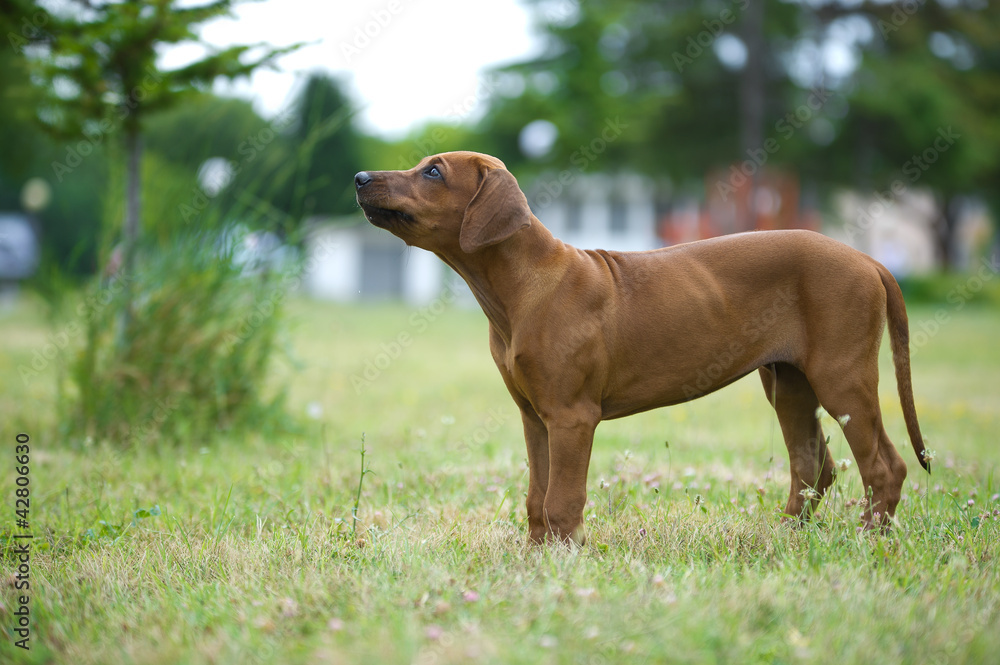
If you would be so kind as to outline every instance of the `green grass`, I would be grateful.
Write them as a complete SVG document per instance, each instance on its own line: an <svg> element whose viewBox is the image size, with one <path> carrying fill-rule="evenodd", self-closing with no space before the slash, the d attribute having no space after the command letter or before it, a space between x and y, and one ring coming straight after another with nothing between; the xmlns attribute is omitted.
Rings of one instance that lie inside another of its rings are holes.
<svg viewBox="0 0 1000 665"><path fill-rule="evenodd" d="M886 537L857 532L861 486L854 464L822 506L818 522L796 530L779 520L787 489L787 458L777 425L755 375L697 402L602 424L597 433L589 482L588 546L532 548L525 543L526 464L519 417L488 354L484 315L459 309L422 313L402 306L348 307L294 301L292 341L300 369L280 364L278 374L294 381L288 402L304 424L304 434L261 433L160 447L119 448L57 431L56 363L25 387L16 368L30 360L49 334L39 307L29 301L1 314L0 491L7 512L0 521L0 537L8 541L14 530L14 437L18 431L31 434L31 651L14 649L10 632L18 597L10 582L17 563L9 554L0 559L0 662L139 663L465 663L794 663L985 663L1000 654L1000 481L996 475L1000 456L1000 312L986 307L963 307L914 357L914 382L921 425L938 458L930 478L919 468L905 434L888 357L883 355L881 395L888 430L910 468L895 530ZM350 529L360 476L362 435L367 450L356 534ZM852 458L843 436L828 422L835 457ZM937 307L911 307L911 323L932 319ZM356 390L369 360L379 374Z"/></svg>

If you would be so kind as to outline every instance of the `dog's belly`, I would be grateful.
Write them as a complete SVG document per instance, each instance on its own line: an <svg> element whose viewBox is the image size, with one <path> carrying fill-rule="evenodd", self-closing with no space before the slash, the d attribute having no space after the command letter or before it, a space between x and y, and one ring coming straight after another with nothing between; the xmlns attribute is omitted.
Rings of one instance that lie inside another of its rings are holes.
<svg viewBox="0 0 1000 665"><path fill-rule="evenodd" d="M681 403L704 396L736 381L762 366L775 362L789 362L792 358L785 344L755 344L752 348L733 343L728 346L720 346L715 354L668 357L645 364L647 373L613 371L609 377L608 389L602 399L602 419L615 419L648 410Z"/></svg>

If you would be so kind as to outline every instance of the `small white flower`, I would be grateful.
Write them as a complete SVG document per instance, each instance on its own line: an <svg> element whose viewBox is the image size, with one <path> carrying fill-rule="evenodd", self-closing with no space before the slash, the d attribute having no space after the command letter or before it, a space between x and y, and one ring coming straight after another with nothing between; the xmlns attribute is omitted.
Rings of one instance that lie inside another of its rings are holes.
<svg viewBox="0 0 1000 665"><path fill-rule="evenodd" d="M936 457L936 451L929 449L925 449L922 454L923 460L929 463Z"/></svg>
<svg viewBox="0 0 1000 665"><path fill-rule="evenodd" d="M816 499L819 495L817 491L812 488L808 487L800 491L800 493L805 499L810 500Z"/></svg>
<svg viewBox="0 0 1000 665"><path fill-rule="evenodd" d="M851 460L845 458L839 460L834 464L838 471L844 472L848 470L852 464Z"/></svg>
<svg viewBox="0 0 1000 665"><path fill-rule="evenodd" d="M851 420L851 416L849 414L845 414L836 418L841 427L845 427Z"/></svg>
<svg viewBox="0 0 1000 665"><path fill-rule="evenodd" d="M290 618L296 616L298 613L298 605L296 601L290 598L284 598L279 603L280 612L283 617Z"/></svg>

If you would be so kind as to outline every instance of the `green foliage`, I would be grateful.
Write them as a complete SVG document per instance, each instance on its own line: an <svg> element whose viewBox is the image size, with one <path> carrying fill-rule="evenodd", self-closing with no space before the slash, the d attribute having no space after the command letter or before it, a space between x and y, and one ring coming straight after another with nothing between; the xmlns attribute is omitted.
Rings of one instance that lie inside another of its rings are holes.
<svg viewBox="0 0 1000 665"><path fill-rule="evenodd" d="M537 19L547 38L547 50L534 60L505 67L495 73L496 90L482 128L497 139L501 157L511 165L527 161L516 149L519 131L530 121L541 119L552 121L561 132L553 152L527 167L638 169L657 175L668 175L680 181L699 179L710 169L744 157L741 153L739 71L725 67L712 50L718 36L738 34L746 3L659 3L644 1L616 2L602 0L579 4L571 18L552 11L550 3L535 2ZM767 97L767 127L800 102L792 103L800 92L779 64L789 53L797 6L774 2L768 3L765 18L765 59L769 65L761 94ZM587 158L580 150L600 138L608 120L618 118L628 128L599 153L599 160Z"/></svg>
<svg viewBox="0 0 1000 665"><path fill-rule="evenodd" d="M264 217L282 216L286 225L293 226L312 215L346 215L356 210L352 178L361 164L360 140L352 121L355 109L349 102L340 82L326 75L312 74L290 109L259 131L242 137L240 145L226 154L236 175L233 181L220 195L222 205L255 210Z"/></svg>
<svg viewBox="0 0 1000 665"><path fill-rule="evenodd" d="M218 234L185 234L173 243L143 253L140 268L131 276L121 273L102 283L93 283L81 309L84 320L85 346L69 365L68 379L71 401L64 424L65 430L119 443L155 445L161 442L187 440L210 441L220 430L280 427L286 425L282 390L267 390L266 383L279 342L281 307L288 286L275 271L261 270L250 273L232 249L240 240L222 241ZM129 281L135 302L127 330L121 332L124 287ZM130 340L128 346L117 343L120 333Z"/></svg>
<svg viewBox="0 0 1000 665"><path fill-rule="evenodd" d="M352 130L350 121L354 111L339 83L331 77L314 73L307 81L295 107L296 123L292 128L290 139L298 148L303 165L296 171L288 209L298 216L314 214L323 215L344 215L356 209L353 177L361 160L356 135Z"/></svg>
<svg viewBox="0 0 1000 665"><path fill-rule="evenodd" d="M123 109L105 108L100 115L70 123L72 99L61 100L67 108L57 111L45 88L32 85L30 75L49 55L28 56L20 49L0 51L0 96L11 102L0 109L0 155L0 209L19 209L21 188L29 178L41 177L52 186L52 203L38 215L48 271L60 270L72 274L92 274L106 262L107 245L115 245L126 214L126 157L117 136L125 120L142 112L142 155L139 199L143 202L142 226L161 242L180 226L176 212L183 205L199 213L180 217L201 227L206 221L202 202L207 198L195 176L206 160L217 157L229 162L235 173L231 183L212 200L219 218L233 218L274 229L295 227L302 218L314 214L343 214L354 209L351 181L361 162L359 144L361 138L351 121L354 112L339 81L318 74L311 77L293 108L271 120L260 117L246 100L221 98L196 87L178 88L179 97L169 104L147 108L148 94L166 84L166 79L140 81L138 94ZM53 15L43 11L44 29L26 31L21 25L22 13L11 17L12 28L19 36L23 29L34 52L51 53L52 46L44 44L44 35L55 26ZM57 117L69 123L47 133L39 126L39 111L54 122ZM27 8L29 20L34 10L32 3L18 3Z"/></svg>
<svg viewBox="0 0 1000 665"><path fill-rule="evenodd" d="M206 229L216 230L223 221L219 206L201 193L195 171L165 159L160 154L145 150L140 168L142 187L144 237L144 245L148 247L167 247L180 234ZM102 182L94 184L103 189L101 217L107 227L118 227L126 212L125 196L126 176L122 169L111 169ZM106 230L106 235L100 238L103 244L102 268L107 265L110 248L105 245L115 243L116 234ZM181 213L183 205L191 206L196 199L199 204L203 201L198 214L188 221Z"/></svg>
<svg viewBox="0 0 1000 665"><path fill-rule="evenodd" d="M921 174L921 183L949 197L959 193L976 192L996 204L995 184L1000 174L1000 140L1000 45L995 38L1000 25L1000 12L993 3L928 3L903 10L896 5L863 3L855 7L829 5L819 12L827 25L862 18L872 29L872 36L861 51L862 58L847 95L851 110L838 124L838 133L829 150L839 158L827 164L823 174L834 181L871 186L899 177L904 164L932 146L940 128L951 128L962 137Z"/></svg>
<svg viewBox="0 0 1000 665"><path fill-rule="evenodd" d="M1000 309L1000 282L993 273L990 279L985 280L961 274L947 273L931 273L924 275L912 275L900 279L899 284L908 303L934 305L952 307L970 305L978 306L985 305Z"/></svg>
<svg viewBox="0 0 1000 665"><path fill-rule="evenodd" d="M157 154L163 159L194 174L205 160L214 157L227 157L237 160L240 156L241 143L258 134L268 126L268 122L254 111L251 102L241 99L218 97L210 93L198 93L190 96L184 103L151 117L147 123L144 136L146 151Z"/></svg>
<svg viewBox="0 0 1000 665"><path fill-rule="evenodd" d="M291 230L308 216L348 214L355 209L353 178L361 162L360 137L352 123L354 110L337 80L321 75L312 75L291 108L268 121L257 115L248 102L202 95L179 107L158 115L149 124L146 134L147 153L154 153L166 161L193 174L210 158L224 159L231 169L232 179L215 197L213 206L222 218L252 216L271 228L279 227ZM187 207L193 207L193 199L203 195L196 182L186 195ZM191 221L189 212L184 221Z"/></svg>
<svg viewBox="0 0 1000 665"><path fill-rule="evenodd" d="M125 207L122 228L125 270L132 272L141 230L140 176L142 151L141 132L150 115L176 105L220 78L232 79L245 76L299 47L273 48L260 45L241 45L215 50L201 40L195 28L204 21L232 14L233 0L216 0L199 6L179 6L175 0L147 0L132 2L82 2L80 7L59 6L52 14L35 3L19 0L14 8L43 17L47 31L31 33L28 44L18 43L16 51L26 53L33 80L41 90L36 120L53 136L92 145L119 131L123 135L126 184L124 191ZM198 43L209 52L201 58L177 69L161 70L156 63L163 45ZM130 285L124 285L125 317L130 316ZM60 180L77 166L69 164L55 170Z"/></svg>
<svg viewBox="0 0 1000 665"><path fill-rule="evenodd" d="M209 54L185 66L172 70L160 70L157 66L158 49L167 44L204 44L196 31L197 26L213 18L232 15L234 0L215 0L201 5L180 7L175 0L144 0L139 2L86 2L76 11L62 7L51 15L39 6L34 10L47 15L46 32L31 39L33 68L44 84L45 98L39 110L39 120L54 134L68 138L77 138L88 129L88 123L101 122L124 126L127 134L137 131L150 114L171 107L221 77L231 79L251 74L255 69L272 63L274 59L299 47L259 49L260 45L241 45L219 50L208 47Z"/></svg>
<svg viewBox="0 0 1000 665"><path fill-rule="evenodd" d="M37 126L34 115L42 97L40 91L31 84L27 60L4 48L0 53L0 97L6 101L0 108L0 211L21 210L21 193L26 181L38 177L50 184L52 196L48 206L35 214L40 228L45 260L50 267L54 264L69 274L88 273L94 271L100 229L102 197L108 172L108 162L106 140L92 145L89 141L83 149L91 152L69 173L55 174L53 164L65 164L71 151L77 152L79 141L59 146ZM15 35L24 29L18 24Z"/></svg>

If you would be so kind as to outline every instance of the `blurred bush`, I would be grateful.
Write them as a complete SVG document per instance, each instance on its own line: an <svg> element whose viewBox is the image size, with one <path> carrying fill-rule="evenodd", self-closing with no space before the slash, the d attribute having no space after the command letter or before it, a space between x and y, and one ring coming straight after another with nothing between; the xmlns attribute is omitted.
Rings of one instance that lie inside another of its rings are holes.
<svg viewBox="0 0 1000 665"><path fill-rule="evenodd" d="M66 399L62 422L67 434L84 435L128 445L154 445L161 442L211 439L218 431L287 428L292 425L284 409L285 389L268 385L268 370L278 351L283 302L290 284L297 281L298 267L292 260L279 267L247 253L246 233L188 233L166 246L160 245L141 252L134 275L117 274L92 284L77 312L82 318L84 345L68 367L62 384ZM132 290L133 310L128 318L124 315L125 291Z"/></svg>
<svg viewBox="0 0 1000 665"><path fill-rule="evenodd" d="M905 299L908 305L938 305L958 308L967 305L1000 307L1000 275L990 270L981 269L965 273L932 273L924 275L914 275L900 278L899 283Z"/></svg>

